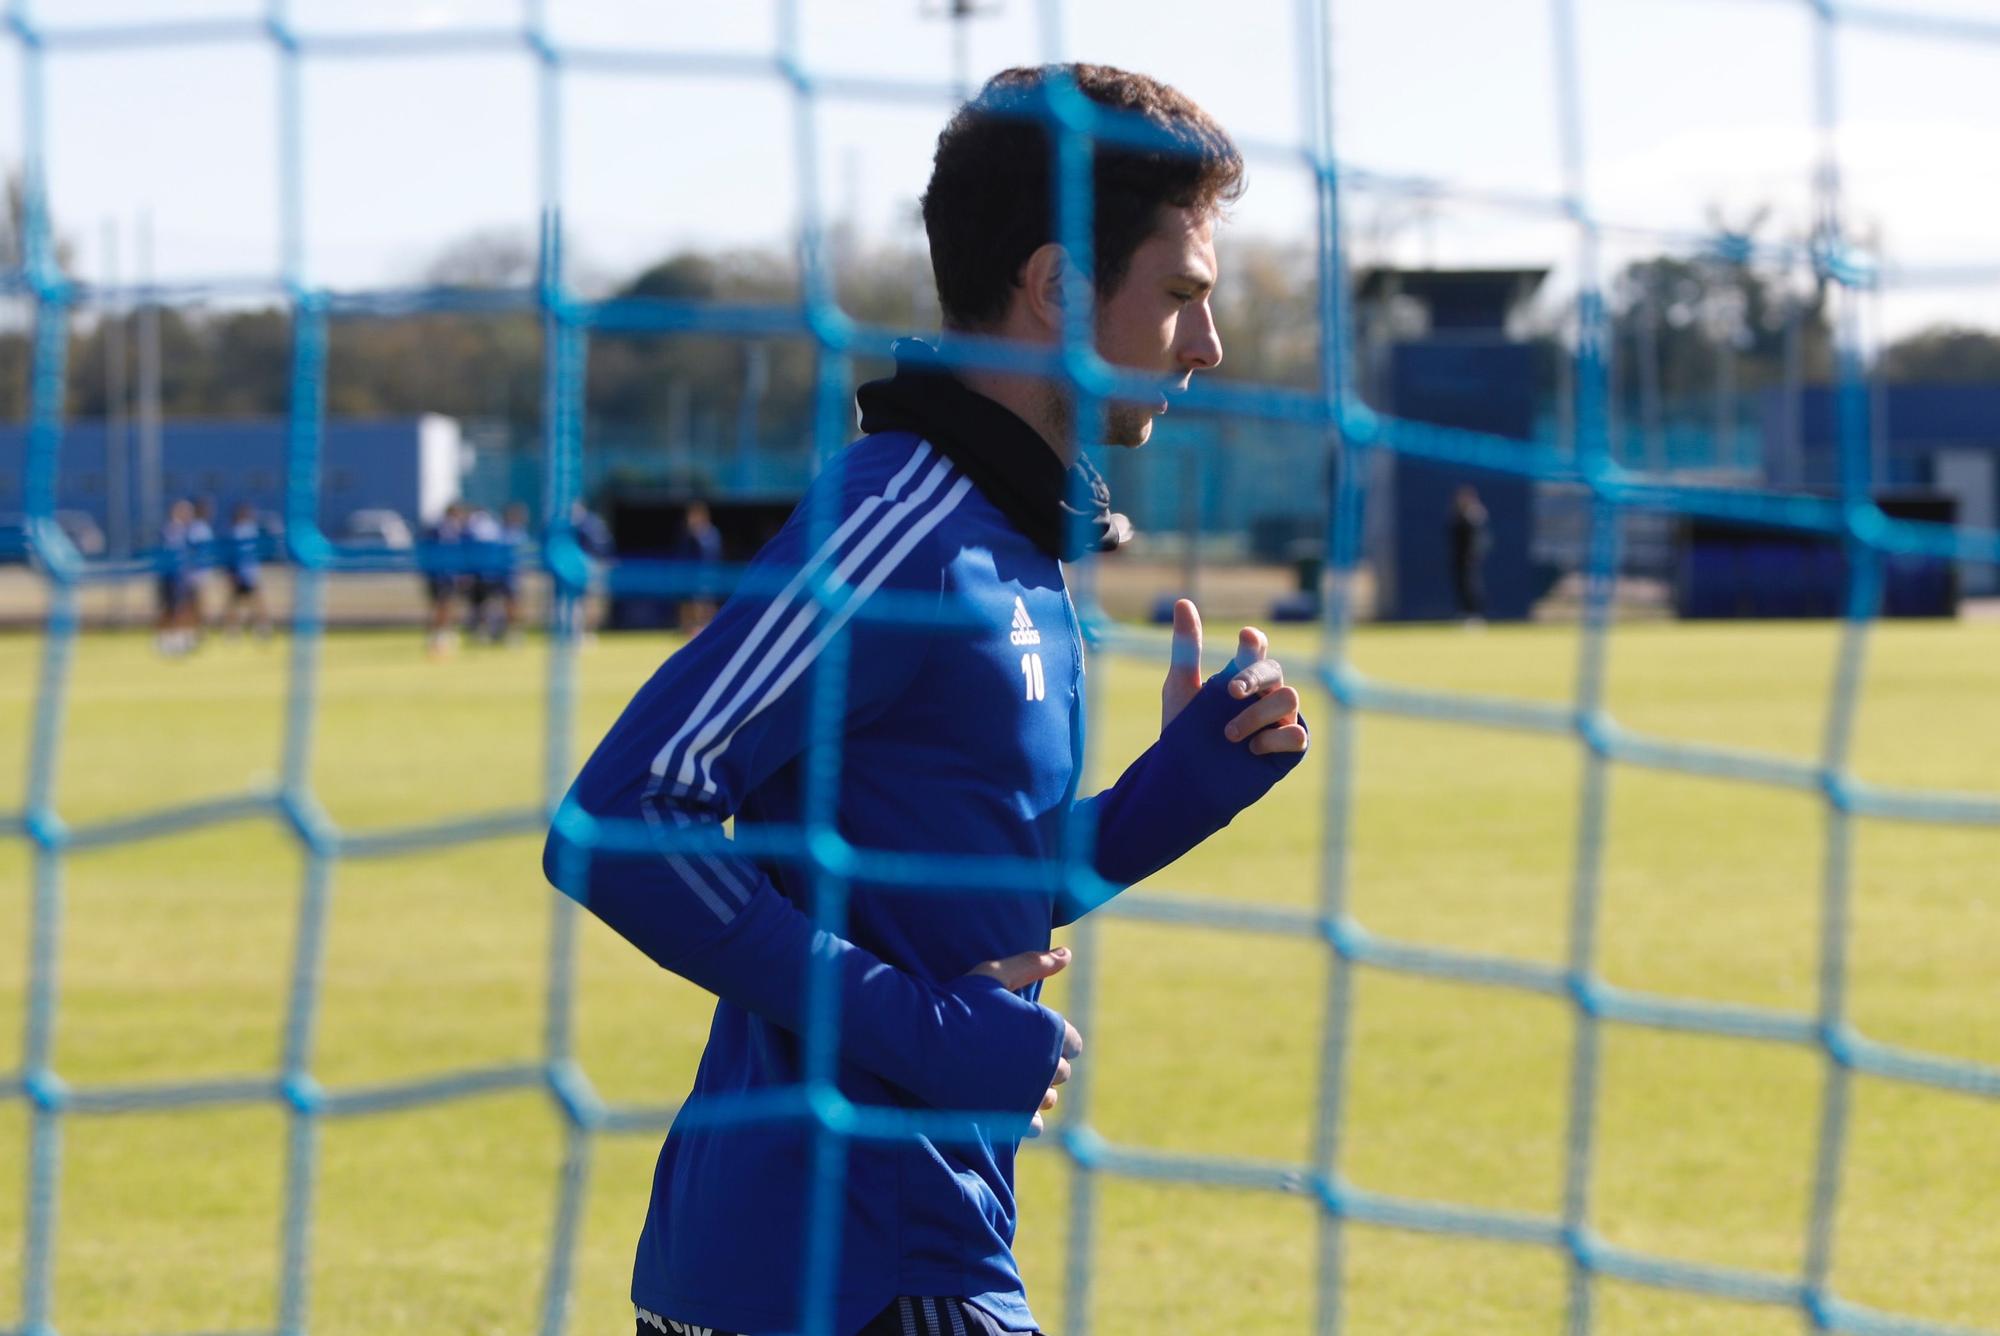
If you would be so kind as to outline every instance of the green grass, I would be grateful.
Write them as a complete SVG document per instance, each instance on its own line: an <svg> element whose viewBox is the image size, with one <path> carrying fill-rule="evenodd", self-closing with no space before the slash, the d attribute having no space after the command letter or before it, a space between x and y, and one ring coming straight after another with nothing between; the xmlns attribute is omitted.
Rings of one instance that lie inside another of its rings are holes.
<svg viewBox="0 0 2000 1336"><path fill-rule="evenodd" d="M270 1072L277 1061L303 866L296 846L272 822L250 822L77 854L65 860L57 1068L78 1084ZM312 1317L316 1333L529 1332L553 1213L562 1128L544 1097L516 1094L326 1125L314 1239ZM1091 944L1100 1002L1088 1035L1096 1127L1122 1144L1303 1162L1311 1152L1328 955L1317 943L1105 919ZM1581 767L1574 743L1368 715L1358 720L1350 902L1364 924L1398 939L1554 963L1565 955ZM335 1087L536 1056L539 1047L550 901L530 838L339 865L333 883L316 1072ZM285 1127L275 1108L70 1118L65 1124L56 1321L66 1333L180 1332L273 1325ZM1548 1215L1560 1202L1572 1013L1547 998L1364 970L1355 979L1342 1171L1373 1191ZM1801 1263L1822 1064L1804 1050L1613 1027L1604 1041L1593 1222L1613 1242L1678 1258L1792 1273ZM1807 1011L1814 1003L1825 822L1821 803L1795 793L1618 768L1610 781L1600 957L1614 983L1683 996ZM538 801L546 662L539 647L425 662L412 634L337 634L326 643L314 776L324 806L345 829L401 825ZM2000 1309L2000 1104L1866 1079L1857 1083L1835 1278L1845 1297L1932 1320L1992 1324ZM58 785L60 811L76 824L266 784L277 771L286 680L283 646L214 643L193 661L161 662L138 636L87 636L77 647ZM1870 1035L2000 1064L2000 832L1861 822L1854 843L1853 1017ZM1302 1198L1103 1179L1091 1255L1098 1331L1305 1331L1313 1310L1316 1217ZM1623 723L1668 737L1814 756L1836 647L1829 626L1642 626L1613 634L1608 704ZM1990 792L2000 784L2000 625L1887 625L1873 637L1854 765L1869 780ZM1561 1331L1566 1275L1549 1251L1356 1227L1345 1232L1346 1330L1410 1336ZM706 1030L709 1001L587 922L577 1014L582 1062L609 1098L665 1102L683 1094ZM1322 746L1272 797L1149 889L1296 907L1316 904L1332 716L1309 692ZM1428 687L1564 701L1575 677L1573 628L1361 631L1354 657L1374 677ZM625 1283L657 1143L629 1136L599 1142L571 1331L628 1331ZM1650 1335L1796 1331L1797 1314L1603 1283L1598 1331ZM1021 1253L1044 1325L1061 1331L1068 1167L1045 1152L1024 1157ZM0 844L0 1072L19 1066L30 861L20 841ZM1158 665L1100 657L1099 780L1145 744L1156 724ZM662 639L608 638L583 650L577 746L587 748L670 646ZM18 809L36 690L38 641L0 638L0 810ZM26 1119L19 1103L0 1106L0 1329L18 1315ZM1303 669L1312 648L1285 636L1277 651Z"/></svg>

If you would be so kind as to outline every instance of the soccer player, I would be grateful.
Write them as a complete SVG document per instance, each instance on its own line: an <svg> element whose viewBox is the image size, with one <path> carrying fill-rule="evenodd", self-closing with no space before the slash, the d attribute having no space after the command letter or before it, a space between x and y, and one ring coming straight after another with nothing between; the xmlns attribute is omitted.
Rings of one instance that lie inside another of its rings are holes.
<svg viewBox="0 0 2000 1336"><path fill-rule="evenodd" d="M707 581L712 578L712 568L721 561L723 550L721 535L705 502L692 500L685 508L682 534L674 550L673 556L691 567L698 576L706 577L692 592L692 596L679 602L675 625L691 636L701 631L714 616L714 607Z"/></svg>
<svg viewBox="0 0 2000 1336"><path fill-rule="evenodd" d="M463 585L466 600L465 629L469 637L498 643L502 633L500 601L502 596L503 571L511 574L515 554L504 546L504 531L500 521L485 507L474 507L465 521L464 540L465 575Z"/></svg>
<svg viewBox="0 0 2000 1336"><path fill-rule="evenodd" d="M272 623L261 590L261 530L253 507L246 501L235 506L225 549L229 594L223 617L225 628L231 632L245 626L253 626L260 637L269 637Z"/></svg>
<svg viewBox="0 0 2000 1336"><path fill-rule="evenodd" d="M218 563L214 526L215 506L212 498L205 496L192 501L192 514L185 528L188 574L184 590L185 604L182 620L191 648L197 647L207 625L206 596L203 587L207 572Z"/></svg>
<svg viewBox="0 0 2000 1336"><path fill-rule="evenodd" d="M602 619L600 608L604 567L617 556L610 526L580 498L572 503L570 521L575 540L587 558L591 569L589 584L585 591L566 606L566 613L560 605L557 614L572 619L573 630L586 642L594 639L596 629Z"/></svg>
<svg viewBox="0 0 2000 1336"><path fill-rule="evenodd" d="M632 1281L638 1332L774 1333L802 1326L813 1135L799 1120L707 1118L716 1101L777 1091L802 1081L809 963L830 966L838 983L838 1089L857 1105L1013 1115L966 1135L846 1143L833 1300L835 1336L955 1336L1036 1330L1013 1254L1017 1134L1038 1132L1083 1045L1072 1025L1038 1001L1040 982L1069 963L1051 934L1097 904L1063 874L1073 835L1109 887L1138 882L1221 828L1298 763L1309 735L1261 632L1245 627L1233 662L1204 682L1196 608L1178 604L1159 737L1106 792L1079 799L1085 650L1060 564L1115 543L1119 526L1078 439L1142 445L1165 398L1110 403L1101 421L1079 422L1061 386L1034 377L930 370L907 348L893 378L861 389L862 437L831 463L710 625L661 667L594 751L566 798L544 853L547 875L658 963L720 997L693 1090L660 1155ZM1096 344L1103 357L1174 389L1222 358L1207 298L1216 280L1213 224L1241 188L1242 159L1224 132L1186 96L1143 75L1072 65L1067 73L1096 101L1143 116L1187 150L1179 155L1100 142L1095 155ZM1061 336L1068 255L1051 239L1048 137L1020 115L1046 71L1005 71L956 114L940 138L923 209L947 332L1048 346ZM805 807L818 665L846 635L836 822L857 853L844 939L815 931L812 871L790 857L741 857L720 831L794 826ZM871 877L871 852L1004 858L1013 870L984 885L918 889ZM570 838L605 819L656 836L612 844ZM806 580L823 577L842 592L829 607L810 597ZM658 838L692 831L714 840L701 850Z"/></svg>
<svg viewBox="0 0 2000 1336"><path fill-rule="evenodd" d="M190 624L191 617L198 618L198 599L192 589L190 531L197 515L191 501L181 499L173 502L161 530L160 551L157 568L157 593L156 646L161 654L171 657L190 652L196 645L196 632Z"/></svg>
<svg viewBox="0 0 2000 1336"><path fill-rule="evenodd" d="M428 653L435 658L447 655L455 648L456 634L451 624L454 597L466 583L464 552L466 509L462 503L453 501L426 531L417 554L419 567L423 573L429 608L426 645Z"/></svg>

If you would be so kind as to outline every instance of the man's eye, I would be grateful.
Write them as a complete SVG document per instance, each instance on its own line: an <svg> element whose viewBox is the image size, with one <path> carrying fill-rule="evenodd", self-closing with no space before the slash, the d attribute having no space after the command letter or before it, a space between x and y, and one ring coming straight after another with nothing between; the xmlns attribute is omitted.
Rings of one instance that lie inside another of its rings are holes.
<svg viewBox="0 0 2000 1336"><path fill-rule="evenodd" d="M1170 294L1176 299L1177 303L1184 305L1195 300L1195 295L1191 292L1174 292Z"/></svg>

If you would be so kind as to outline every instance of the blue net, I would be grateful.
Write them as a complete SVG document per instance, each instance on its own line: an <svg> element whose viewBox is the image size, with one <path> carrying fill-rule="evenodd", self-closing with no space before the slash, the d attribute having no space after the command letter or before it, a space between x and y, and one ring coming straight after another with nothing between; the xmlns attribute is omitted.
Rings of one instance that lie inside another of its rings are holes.
<svg viewBox="0 0 2000 1336"><path fill-rule="evenodd" d="M658 1135L673 1111L605 1102L573 1055L576 905L556 898L542 1059L368 1088L328 1089L315 1079L314 1041L330 879L336 863L543 829L570 777L578 607L593 567L568 518L581 478L585 350L603 332L804 337L818 347L817 444L823 456L844 443L854 358L881 354L895 333L855 323L835 301L815 183L815 119L824 100L944 99L946 88L823 77L801 63L796 4L781 4L777 50L754 58L559 45L537 0L510 27L407 33L318 33L294 24L283 0L258 17L65 28L14 0L5 19L22 70L27 210L19 265L0 274L0 293L26 297L35 320L24 533L50 594L25 803L0 829L33 851L25 1046L20 1071L0 1076L0 1099L26 1106L30 1124L22 1309L15 1333L51 1334L64 1123L72 1116L264 1103L289 1116L277 1330L305 1331L319 1141L326 1123L509 1088L545 1090L568 1130L537 1328L563 1330L594 1144L604 1135ZM1857 819L2000 826L2000 800L1861 783L1847 764L1866 646L1892 557L2000 563L2000 535L1889 518L1871 499L1869 407L1857 303L1882 276L1844 234L1838 158L1836 36L1850 26L2000 46L2000 24L1803 0L1815 31L1815 117L1823 135L1813 242L1774 257L1807 264L1836 293L1840 490L1829 498L1687 484L1621 468L1610 447L1606 307L1598 284L1601 230L1585 181L1574 0L1552 2L1564 190L1529 203L1575 228L1574 448L1560 450L1382 416L1355 393L1340 209L1345 170L1334 149L1327 3L1301 0L1295 18L1302 96L1299 142L1272 151L1309 171L1316 185L1321 381L1313 392L1241 383L1197 383L1190 408L1315 430L1344 457L1329 503L1327 610L1319 678L1340 707L1318 744L1332 753L1322 895L1316 912L1132 892L1105 911L1133 918L1319 942L1331 956L1313 1159L1303 1164L1166 1153L1113 1144L1091 1127L1088 1067L1078 1068L1057 1145L1071 1168L1066 1307L1071 1333L1088 1327L1097 1187L1105 1175L1302 1195L1318 1205L1317 1330L1341 1328L1343 1230L1351 1223L1532 1245L1567 1259L1569 1330L1590 1332L1598 1281L1612 1280L1793 1310L1814 1330L1877 1333L1957 1330L1846 1302L1831 1285L1850 1104L1858 1076L2000 1100L2000 1069L1877 1042L1851 1024L1847 999L1851 848ZM344 315L538 311L545 333L542 563L554 583L543 805L436 825L359 835L339 829L317 803L310 777L328 580L383 561L333 544L317 525L329 320ZM65 823L54 796L82 589L144 572L144 563L84 560L54 518L69 315L97 301L190 301L274 291L289 305L294 328L285 545L298 574L281 779L273 788L84 827ZM305 876L280 1068L268 1078L101 1088L67 1084L53 1062L65 859L70 853L249 817L279 821L303 851ZM303 263L301 72L310 61L518 49L539 73L540 280L521 291L332 291L310 282ZM69 52L246 40L267 45L279 62L281 273L272 281L116 291L76 284L56 264L46 188L46 67ZM766 76L792 91L805 300L784 305L581 299L566 279L560 224L563 75L609 69L675 78ZM1625 728L1604 709L1605 658L1620 516L1640 510L1731 520L1838 540L1848 557L1844 624L1819 757L1814 762L1667 741ZM1576 696L1566 706L1420 690L1368 679L1347 658L1370 458L1386 451L1580 487L1591 509ZM1349 912L1346 879L1357 717L1372 712L1571 739L1584 757L1567 960L1559 966L1420 946L1375 935ZM1825 1073L1803 1267L1791 1275L1691 1263L1614 1246L1591 1228L1600 1047L1611 1024L1793 1045L1821 1056ZM1362 1191L1340 1174L1356 966L1560 998L1575 1016L1563 1206L1545 1218ZM1618 765L1737 780L1810 794L1824 804L1826 839L1817 1010L1799 1015L1615 988L1597 969L1608 777ZM965 1135L967 1118L854 1106L834 1086L833 980L816 971L808 1082L798 1090L705 1108L705 1118L799 1119L817 1144L804 1330L829 1330L845 1148L853 1139ZM1093 143L1148 137L1057 81L1039 106L1057 142L1060 234L1075 257L1065 343L1046 353L969 343L958 355L998 368L1065 378L1086 421L1097 399L1151 388L1102 364L1090 351L1090 163ZM870 878L944 889L997 876L960 858L875 855L842 842L832 823L845 654L836 649L814 675L819 737L802 828L763 832L751 852L799 857L816 869L818 925L838 934L845 918L845 880L865 858ZM692 593L685 570L629 565L615 574L622 588ZM1094 1003L1086 922L1072 982L1070 1017L1088 1033ZM614 844L635 835L584 823L569 833L577 848ZM1124 634L1085 601L1096 642L1116 647ZM1066 874L1081 896L1104 890L1080 856ZM1060 5L1042 6L1050 60L1059 60ZM849 592L821 580L811 595L838 611Z"/></svg>

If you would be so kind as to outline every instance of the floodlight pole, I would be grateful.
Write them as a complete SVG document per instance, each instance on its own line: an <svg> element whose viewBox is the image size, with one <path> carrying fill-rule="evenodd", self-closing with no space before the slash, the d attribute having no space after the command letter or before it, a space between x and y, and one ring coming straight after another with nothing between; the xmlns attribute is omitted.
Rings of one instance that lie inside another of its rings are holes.
<svg viewBox="0 0 2000 1336"><path fill-rule="evenodd" d="M126 397L123 316L114 299L107 299L100 311L99 338L104 367L104 466L108 547L111 557L124 558L130 555L129 461L124 431ZM107 293L118 287L119 239L115 218L104 220L102 274Z"/></svg>
<svg viewBox="0 0 2000 1336"><path fill-rule="evenodd" d="M967 22L970 12L967 0L954 0L952 16L954 85L961 100L970 96L970 67L969 36Z"/></svg>
<svg viewBox="0 0 2000 1336"><path fill-rule="evenodd" d="M970 99L972 91L970 68L971 64L969 38L970 20L979 15L998 14L1001 0L940 0L934 0L921 10L924 17L943 16L951 19L953 42L953 87L960 100Z"/></svg>
<svg viewBox="0 0 2000 1336"><path fill-rule="evenodd" d="M1671 462L1666 442L1663 419L1659 331L1660 312L1656 288L1659 280L1658 261L1642 273L1640 304L1637 314L1639 403L1646 463L1650 471L1663 474L1670 470Z"/></svg>
<svg viewBox="0 0 2000 1336"><path fill-rule="evenodd" d="M138 375L137 434L139 514L142 534L163 521L160 379L160 329L158 304L150 292L153 282L152 218L149 211L141 211L137 223L137 279L147 297L139 303L137 327L138 345L137 369Z"/></svg>
<svg viewBox="0 0 2000 1336"><path fill-rule="evenodd" d="M123 309L116 297L107 297L99 315L99 343L104 365L103 462L108 556L116 561L129 558L133 550L130 493L131 457L126 429L126 397L124 321ZM102 280L107 293L115 292L119 279L119 234L115 218L106 218L103 228ZM112 584L113 623L122 625L125 619L126 581L117 581Z"/></svg>
<svg viewBox="0 0 2000 1336"><path fill-rule="evenodd" d="M1784 406L1783 427L1779 447L1782 452L1782 466L1775 470L1767 468L1773 482L1784 488L1803 490L1805 483L1802 437L1803 354L1801 333L1802 303L1797 294L1789 290L1788 282L1783 339L1782 401Z"/></svg>

